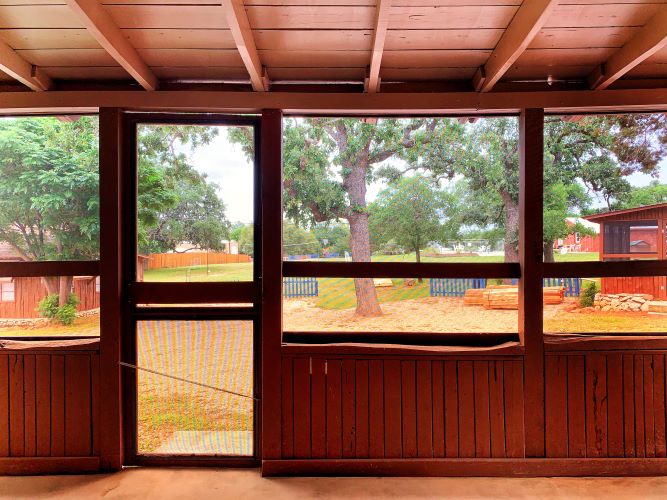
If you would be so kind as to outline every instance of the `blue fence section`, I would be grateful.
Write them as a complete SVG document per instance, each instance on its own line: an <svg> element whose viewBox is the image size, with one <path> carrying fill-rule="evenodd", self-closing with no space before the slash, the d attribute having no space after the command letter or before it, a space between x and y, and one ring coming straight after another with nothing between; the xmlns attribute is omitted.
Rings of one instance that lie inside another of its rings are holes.
<svg viewBox="0 0 667 500"><path fill-rule="evenodd" d="M313 297L317 297L319 292L318 287L318 282L317 278L309 277L285 277L283 280L283 296L286 298Z"/></svg>
<svg viewBox="0 0 667 500"><path fill-rule="evenodd" d="M486 279L475 279L471 278L465 279L457 279L445 278L443 279L430 279L430 296L456 297L460 297L464 296L466 290L471 289L486 288Z"/></svg>
<svg viewBox="0 0 667 500"><path fill-rule="evenodd" d="M543 287L562 286L564 289L564 293L565 297L579 297L581 292L582 286L582 278L543 278ZM512 284L517 284L519 280L515 279L512 279Z"/></svg>

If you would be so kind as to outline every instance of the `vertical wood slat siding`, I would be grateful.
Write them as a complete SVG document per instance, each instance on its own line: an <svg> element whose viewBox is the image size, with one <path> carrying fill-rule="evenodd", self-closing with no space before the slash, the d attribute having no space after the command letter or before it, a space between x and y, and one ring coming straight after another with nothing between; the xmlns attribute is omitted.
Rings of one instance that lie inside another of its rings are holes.
<svg viewBox="0 0 667 500"><path fill-rule="evenodd" d="M665 352L645 353L608 353L552 354L546 355L546 432L547 456L551 458L624 458L663 457L667 455L665 428L667 410Z"/></svg>
<svg viewBox="0 0 667 500"><path fill-rule="evenodd" d="M525 457L523 393L523 364L521 360L411 360L389 359L328 359L321 357L287 357L282 358L282 458L436 458L440 457L505 458Z"/></svg>
<svg viewBox="0 0 667 500"><path fill-rule="evenodd" d="M31 354L0 354L0 458L45 457L80 457L97 456L98 452L95 447L100 430L94 417L98 412L99 397L94 393L99 377L99 357L97 353L80 352L75 353Z"/></svg>

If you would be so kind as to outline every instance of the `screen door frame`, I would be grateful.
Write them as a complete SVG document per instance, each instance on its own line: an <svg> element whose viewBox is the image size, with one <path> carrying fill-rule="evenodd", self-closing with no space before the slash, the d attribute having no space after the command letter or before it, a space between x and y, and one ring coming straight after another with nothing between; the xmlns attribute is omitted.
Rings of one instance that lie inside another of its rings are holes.
<svg viewBox="0 0 667 500"><path fill-rule="evenodd" d="M121 366L124 460L122 465L169 466L203 466L256 467L260 465L261 441L261 372L260 320L261 316L261 242L262 229L260 151L261 117L201 113L155 113L125 112L123 118L124 155L122 177L124 198L122 202L123 210L124 240L122 244L121 267L124 312L121 339L121 361L136 367L137 357L137 322L149 320L231 321L236 320L251 321L253 329L253 395L255 399L253 415L253 455L247 457L235 456L191 455L141 455L137 449L137 378L135 369ZM138 248L137 221L138 170L137 132L139 125L174 125L239 126L252 127L254 135L253 187L254 237L253 280L246 282L206 282L168 283L136 282ZM206 303L250 303L248 307L208 307ZM159 304L155 307L138 307L144 303ZM185 300L188 306L173 307L168 304L183 304Z"/></svg>

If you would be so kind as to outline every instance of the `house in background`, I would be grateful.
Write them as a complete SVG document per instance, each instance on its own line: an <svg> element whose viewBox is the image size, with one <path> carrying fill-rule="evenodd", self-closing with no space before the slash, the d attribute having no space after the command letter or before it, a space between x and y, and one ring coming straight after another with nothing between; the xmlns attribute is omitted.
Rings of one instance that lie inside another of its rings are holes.
<svg viewBox="0 0 667 500"><path fill-rule="evenodd" d="M667 249L665 242L665 226L667 222L667 202L630 209L620 210L587 216L586 220L600 225L600 260L606 261L644 260L664 259ZM654 277L607 277L601 279L601 293L640 293L649 294L662 299L667 298L667 279L664 275Z"/></svg>
<svg viewBox="0 0 667 500"><path fill-rule="evenodd" d="M576 217L566 217L567 226L573 228L579 223L596 234L590 235L583 235L576 231L569 234L566 238L558 239L554 242L554 249L563 253L580 252L600 252L599 234L600 230L598 224L582 218Z"/></svg>

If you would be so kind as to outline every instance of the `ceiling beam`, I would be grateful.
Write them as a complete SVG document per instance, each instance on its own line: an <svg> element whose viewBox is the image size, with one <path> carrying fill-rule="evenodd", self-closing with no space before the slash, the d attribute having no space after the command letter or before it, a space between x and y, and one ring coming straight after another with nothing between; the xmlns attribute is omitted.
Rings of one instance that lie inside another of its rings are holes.
<svg viewBox="0 0 667 500"><path fill-rule="evenodd" d="M588 81L591 88L600 90L605 89L635 67L660 50L667 46L667 10L663 10L655 15L621 48L616 52L602 65L597 68L589 77Z"/></svg>
<svg viewBox="0 0 667 500"><path fill-rule="evenodd" d="M505 31L485 65L479 68L473 79L475 90L479 92L489 92L526 49L543 26L558 3L558 0L531 0L524 1Z"/></svg>
<svg viewBox="0 0 667 500"><path fill-rule="evenodd" d="M261 62L254 40L252 32L244 5L243 0L222 0L222 4L228 24L235 42L236 46L249 74L253 90L260 92L269 91L269 82Z"/></svg>
<svg viewBox="0 0 667 500"><path fill-rule="evenodd" d="M158 86L158 79L146 64L136 50L123 34L104 7L96 0L67 0L68 5L95 39L145 90L156 90Z"/></svg>
<svg viewBox="0 0 667 500"><path fill-rule="evenodd" d="M380 91L380 77L379 75L387 31L391 6L391 0L377 0L373 39L371 49L371 60L367 79L365 81L365 91L369 93L375 93Z"/></svg>
<svg viewBox="0 0 667 500"><path fill-rule="evenodd" d="M31 64L18 54L7 44L0 39L0 70L19 81L30 88L35 91L42 91L49 90L52 86L52 81L42 70Z"/></svg>

